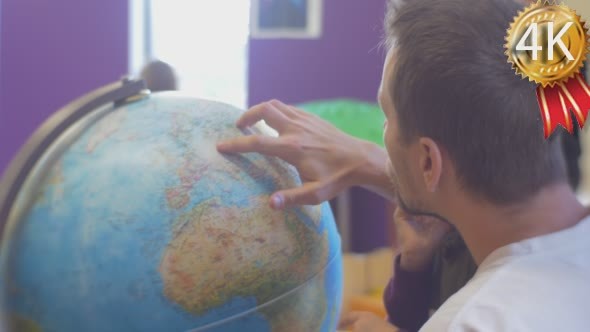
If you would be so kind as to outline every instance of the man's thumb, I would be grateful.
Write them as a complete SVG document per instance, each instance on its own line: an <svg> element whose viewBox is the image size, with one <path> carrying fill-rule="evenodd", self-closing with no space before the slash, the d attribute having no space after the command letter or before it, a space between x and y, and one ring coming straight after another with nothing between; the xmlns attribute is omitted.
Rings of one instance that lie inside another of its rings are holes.
<svg viewBox="0 0 590 332"><path fill-rule="evenodd" d="M270 204L273 209L281 209L304 205L317 205L331 198L325 187L323 189L318 182L308 182L299 187L285 190L279 191L271 195Z"/></svg>

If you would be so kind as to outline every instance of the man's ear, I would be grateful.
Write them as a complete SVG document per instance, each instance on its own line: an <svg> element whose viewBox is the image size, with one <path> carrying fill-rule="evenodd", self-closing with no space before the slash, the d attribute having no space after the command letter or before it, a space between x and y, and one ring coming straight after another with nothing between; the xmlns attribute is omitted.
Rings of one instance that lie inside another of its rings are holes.
<svg viewBox="0 0 590 332"><path fill-rule="evenodd" d="M441 149L437 143L431 139L426 137L421 137L419 140L419 165L426 188L429 192L433 192L437 190L443 170Z"/></svg>

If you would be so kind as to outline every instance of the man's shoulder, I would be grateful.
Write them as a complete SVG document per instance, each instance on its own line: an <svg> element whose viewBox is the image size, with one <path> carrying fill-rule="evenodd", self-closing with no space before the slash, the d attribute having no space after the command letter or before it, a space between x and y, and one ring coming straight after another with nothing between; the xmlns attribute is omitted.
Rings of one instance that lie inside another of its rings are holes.
<svg viewBox="0 0 590 332"><path fill-rule="evenodd" d="M453 326L474 307L480 306L479 301L480 294L491 276L488 272L485 274L476 274L466 285L444 302L440 308L436 311L423 327L420 331L452 331Z"/></svg>
<svg viewBox="0 0 590 332"><path fill-rule="evenodd" d="M549 292L529 291L511 292L519 286L512 287L490 287L486 286L477 293L470 297L468 293L469 287L465 288L447 301L431 318L424 326L421 331L546 331L574 331L585 330L590 324L590 318L587 314L587 309L590 305L590 287L580 284L576 287L566 286L566 290L561 291L563 284L556 284Z"/></svg>
<svg viewBox="0 0 590 332"><path fill-rule="evenodd" d="M590 306L590 270L589 264L574 264L581 261L572 256L583 254L571 252L570 255L509 257L491 266L485 266L458 292L448 299L425 325L422 331L456 331L469 330L473 331L524 330L564 330L564 320L571 331L582 326L590 326L590 317L582 311Z"/></svg>

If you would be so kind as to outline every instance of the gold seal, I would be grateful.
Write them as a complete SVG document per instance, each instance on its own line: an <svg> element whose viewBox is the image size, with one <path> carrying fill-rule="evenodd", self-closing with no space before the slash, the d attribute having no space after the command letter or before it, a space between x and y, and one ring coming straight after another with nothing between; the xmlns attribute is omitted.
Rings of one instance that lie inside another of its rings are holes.
<svg viewBox="0 0 590 332"><path fill-rule="evenodd" d="M552 86L559 82L564 82L578 74L589 51L590 39L584 21L577 15L575 11L562 4L558 5L549 3L545 1L540 1L527 7L516 16L507 33L505 49L508 61L521 76L535 82L543 87Z"/></svg>

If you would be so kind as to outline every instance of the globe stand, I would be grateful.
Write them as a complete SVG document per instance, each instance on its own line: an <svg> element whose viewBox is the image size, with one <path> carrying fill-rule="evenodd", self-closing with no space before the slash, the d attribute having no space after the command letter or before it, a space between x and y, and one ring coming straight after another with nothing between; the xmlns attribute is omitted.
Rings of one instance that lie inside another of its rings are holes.
<svg viewBox="0 0 590 332"><path fill-rule="evenodd" d="M0 182L0 240L3 235L5 227L18 193L29 174L49 146L66 130L72 125L94 110L105 105L111 104L115 107L147 97L149 93L143 80L132 80L124 77L122 80L99 88L71 102L59 110L40 126L24 145L10 164Z"/></svg>

